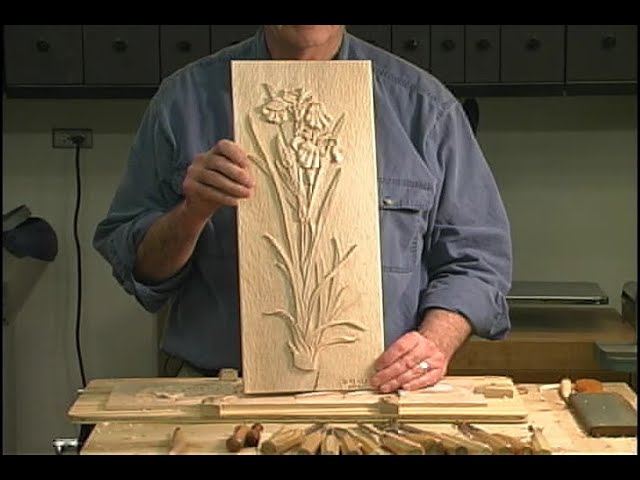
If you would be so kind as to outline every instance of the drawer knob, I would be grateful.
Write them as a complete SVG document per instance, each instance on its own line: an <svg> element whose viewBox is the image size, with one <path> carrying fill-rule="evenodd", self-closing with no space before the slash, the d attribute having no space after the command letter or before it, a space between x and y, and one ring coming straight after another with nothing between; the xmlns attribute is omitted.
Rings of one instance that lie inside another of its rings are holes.
<svg viewBox="0 0 640 480"><path fill-rule="evenodd" d="M481 38L483 39L479 39L476 43L476 48L480 51L484 51L488 50L491 46L491 42L487 39L485 38Z"/></svg>
<svg viewBox="0 0 640 480"><path fill-rule="evenodd" d="M123 53L127 50L128 46L127 42L121 39L116 39L115 41L114 39L112 46L114 51L119 53Z"/></svg>
<svg viewBox="0 0 640 480"><path fill-rule="evenodd" d="M446 39L441 43L442 49L448 52L453 51L456 47L456 42L450 39Z"/></svg>
<svg viewBox="0 0 640 480"><path fill-rule="evenodd" d="M36 42L36 48L38 52L45 53L49 51L50 49L50 43L46 41L41 39Z"/></svg>
<svg viewBox="0 0 640 480"><path fill-rule="evenodd" d="M410 39L406 41L404 45L407 50L414 51L419 47L419 43L418 40L414 39Z"/></svg>
<svg viewBox="0 0 640 480"><path fill-rule="evenodd" d="M532 37L527 40L525 45L527 50L532 51L536 51L540 49L541 45L541 41L534 37Z"/></svg>
<svg viewBox="0 0 640 480"><path fill-rule="evenodd" d="M182 41L177 42L177 49L181 52L190 52L192 47L192 46L191 42L184 40L180 40Z"/></svg>
<svg viewBox="0 0 640 480"><path fill-rule="evenodd" d="M607 50L611 50L611 49L615 48L617 42L615 37L611 35L606 35L602 40L602 47Z"/></svg>

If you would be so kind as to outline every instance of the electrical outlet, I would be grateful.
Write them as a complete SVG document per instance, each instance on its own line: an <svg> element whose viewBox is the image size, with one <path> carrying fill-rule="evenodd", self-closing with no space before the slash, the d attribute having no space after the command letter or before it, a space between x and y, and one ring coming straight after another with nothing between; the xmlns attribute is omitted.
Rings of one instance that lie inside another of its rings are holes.
<svg viewBox="0 0 640 480"><path fill-rule="evenodd" d="M52 144L53 148L75 148L76 144L73 142L74 137L82 137L83 139L80 144L81 148L93 148L93 133L92 129L80 128L52 128Z"/></svg>

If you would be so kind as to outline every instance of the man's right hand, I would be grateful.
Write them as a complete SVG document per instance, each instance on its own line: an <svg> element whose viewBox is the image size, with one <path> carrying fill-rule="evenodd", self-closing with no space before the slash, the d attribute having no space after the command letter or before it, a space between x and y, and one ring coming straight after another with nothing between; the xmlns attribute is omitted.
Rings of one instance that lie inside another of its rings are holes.
<svg viewBox="0 0 640 480"><path fill-rule="evenodd" d="M220 206L237 206L239 200L251 197L255 187L255 181L246 152L237 144L229 140L221 140L208 151L197 155L188 169L183 184L183 190L185 197L185 205L188 213L202 221L206 221Z"/></svg>

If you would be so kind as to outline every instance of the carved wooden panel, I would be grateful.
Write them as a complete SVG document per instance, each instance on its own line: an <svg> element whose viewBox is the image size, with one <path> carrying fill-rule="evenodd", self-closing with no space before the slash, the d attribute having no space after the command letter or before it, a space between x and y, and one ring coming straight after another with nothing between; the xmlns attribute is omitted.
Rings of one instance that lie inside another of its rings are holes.
<svg viewBox="0 0 640 480"><path fill-rule="evenodd" d="M365 387L372 373L373 362L383 351L381 272L371 68L369 61L302 62L298 61L238 61L232 63L235 140L249 153L257 182L256 195L238 207L238 227L243 373L246 393L328 390L351 390Z"/></svg>

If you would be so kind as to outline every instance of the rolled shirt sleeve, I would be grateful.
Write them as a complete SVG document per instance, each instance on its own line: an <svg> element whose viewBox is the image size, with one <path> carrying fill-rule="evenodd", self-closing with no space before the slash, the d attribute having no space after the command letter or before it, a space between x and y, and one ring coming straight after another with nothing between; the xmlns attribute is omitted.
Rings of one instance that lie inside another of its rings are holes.
<svg viewBox="0 0 640 480"><path fill-rule="evenodd" d="M442 180L435 204L435 219L427 255L423 259L423 267L428 273L428 281L420 296L420 312L429 308L441 308L460 313L468 319L475 334L484 338L495 339L503 338L511 328L506 297L511 285L512 271L512 251L509 221L494 178L459 103L454 101L435 125L427 138L425 148L428 156L436 162L441 171Z"/></svg>
<svg viewBox="0 0 640 480"><path fill-rule="evenodd" d="M159 93L151 102L143 117L130 152L127 164L119 185L106 216L98 225L95 232L93 242L94 247L112 267L113 275L126 292L134 296L145 309L151 312L158 311L180 287L189 273L190 263L173 277L159 284L145 285L134 277L134 270L138 246L153 223L173 207L179 200L179 196L171 187L172 163L175 143L165 115L160 108Z"/></svg>

